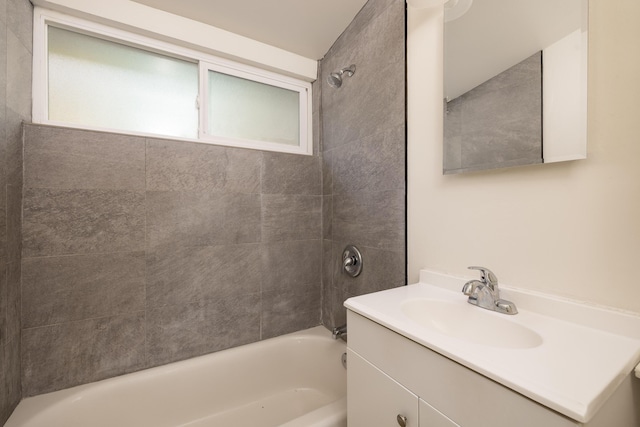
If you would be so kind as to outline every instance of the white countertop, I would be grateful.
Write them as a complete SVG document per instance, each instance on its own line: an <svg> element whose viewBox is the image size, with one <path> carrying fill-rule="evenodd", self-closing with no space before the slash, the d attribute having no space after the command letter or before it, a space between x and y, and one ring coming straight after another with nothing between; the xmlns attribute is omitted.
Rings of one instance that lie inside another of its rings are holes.
<svg viewBox="0 0 640 427"><path fill-rule="evenodd" d="M420 283L348 299L344 304L347 308L376 322L544 405L580 422L588 422L626 377L631 374L640 361L640 315L578 303L550 296L501 286L501 297L514 302L520 312L512 316L493 312L469 305L460 290L466 279L422 271ZM532 348L502 348L450 336L432 328L427 328L415 322L404 314L400 306L407 301L421 298L467 304L472 310L482 310L505 321L518 323L534 331L542 337L542 344Z"/></svg>

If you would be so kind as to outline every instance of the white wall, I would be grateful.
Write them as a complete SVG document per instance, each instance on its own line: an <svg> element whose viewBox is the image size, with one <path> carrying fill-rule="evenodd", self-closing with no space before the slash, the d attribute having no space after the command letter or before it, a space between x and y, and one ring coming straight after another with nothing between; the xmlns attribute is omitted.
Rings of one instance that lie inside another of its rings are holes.
<svg viewBox="0 0 640 427"><path fill-rule="evenodd" d="M640 25L640 3L636 0L590 1L588 144L588 158L584 160L462 175L442 176L442 10L409 10L408 37L408 245L409 281L416 282L421 267L463 276L473 275L465 267L469 265L483 265L492 269L503 283L511 285L640 312L640 157Z"/></svg>

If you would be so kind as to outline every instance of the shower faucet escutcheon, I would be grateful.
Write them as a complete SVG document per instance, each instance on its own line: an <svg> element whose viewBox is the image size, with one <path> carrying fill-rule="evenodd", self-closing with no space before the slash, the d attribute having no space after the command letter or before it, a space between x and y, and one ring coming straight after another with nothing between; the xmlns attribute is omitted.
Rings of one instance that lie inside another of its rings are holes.
<svg viewBox="0 0 640 427"><path fill-rule="evenodd" d="M499 295L498 280L494 273L484 267L470 266L469 269L479 270L481 275L480 280L473 280L466 282L462 289L463 294L468 296L468 303L475 305L479 307L505 314L513 315L518 313L517 309L514 303L506 300L501 299Z"/></svg>

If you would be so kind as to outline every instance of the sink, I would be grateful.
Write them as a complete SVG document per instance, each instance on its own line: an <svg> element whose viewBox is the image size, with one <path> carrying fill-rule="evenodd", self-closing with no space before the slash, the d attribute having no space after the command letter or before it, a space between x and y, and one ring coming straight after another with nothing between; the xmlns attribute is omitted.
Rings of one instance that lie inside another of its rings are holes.
<svg viewBox="0 0 640 427"><path fill-rule="evenodd" d="M518 315L506 315L469 304L460 290L469 279L423 270L417 283L350 298L345 303L351 319L368 319L471 370L583 424L588 422L600 408L621 390L630 385L630 374L640 362L640 315L593 306L550 295L504 286L500 287L505 299L517 303ZM359 340L355 334L350 341L364 345L372 341L368 338ZM395 350L382 351L380 358L386 357ZM406 355L406 361L415 360L413 355ZM625 426L633 423L611 423ZM637 406L635 400L629 407Z"/></svg>
<svg viewBox="0 0 640 427"><path fill-rule="evenodd" d="M506 315L489 311L469 304L463 301L451 301L422 298L416 298L402 302L401 311L412 321L423 327L463 340L493 347L519 349L533 348L541 345L543 341L541 336L533 330L514 322Z"/></svg>

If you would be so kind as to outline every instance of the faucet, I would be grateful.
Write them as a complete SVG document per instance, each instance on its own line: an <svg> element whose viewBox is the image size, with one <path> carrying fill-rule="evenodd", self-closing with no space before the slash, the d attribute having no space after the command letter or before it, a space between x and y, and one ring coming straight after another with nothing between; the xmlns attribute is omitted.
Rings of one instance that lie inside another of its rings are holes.
<svg viewBox="0 0 640 427"><path fill-rule="evenodd" d="M346 324L338 327L334 327L332 331L332 338L338 340L336 339L340 338L346 341L347 331L347 326Z"/></svg>
<svg viewBox="0 0 640 427"><path fill-rule="evenodd" d="M463 294L468 296L468 303L475 305L479 307L505 314L517 314L517 309L514 303L506 300L501 299L499 295L498 280L494 273L487 268L475 266L470 266L468 269L479 270L481 275L480 280L474 279L465 283L462 289Z"/></svg>

